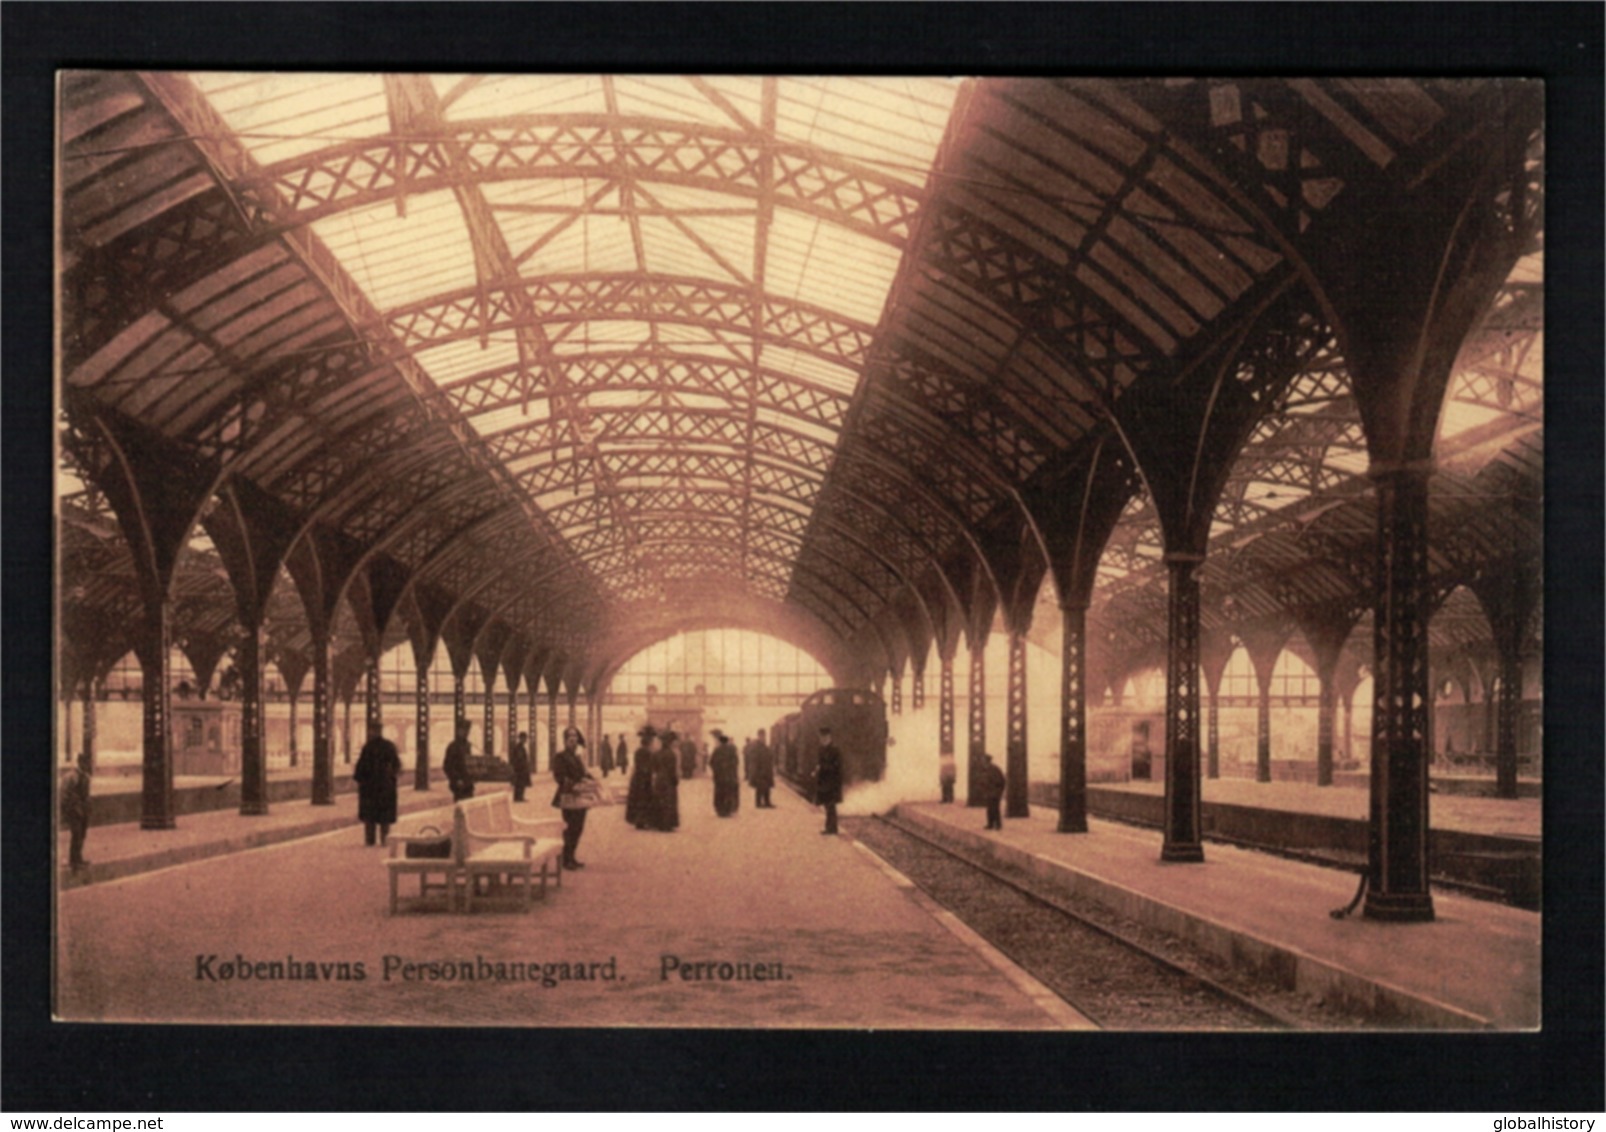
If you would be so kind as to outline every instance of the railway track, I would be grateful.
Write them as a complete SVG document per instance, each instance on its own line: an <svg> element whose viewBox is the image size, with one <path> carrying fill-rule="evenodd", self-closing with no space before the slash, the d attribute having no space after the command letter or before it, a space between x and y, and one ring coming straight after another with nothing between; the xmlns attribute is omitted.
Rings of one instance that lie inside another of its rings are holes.
<svg viewBox="0 0 1606 1132"><path fill-rule="evenodd" d="M1331 1017L1303 1001L1286 1010L1227 984L1208 968L1205 960L1177 941L1136 925L1121 925L1113 914L1043 890L1028 878L1012 876L888 817L845 819L845 829L1072 1006L1100 1026L1111 1029L1267 1030L1348 1027L1362 1022Z"/></svg>

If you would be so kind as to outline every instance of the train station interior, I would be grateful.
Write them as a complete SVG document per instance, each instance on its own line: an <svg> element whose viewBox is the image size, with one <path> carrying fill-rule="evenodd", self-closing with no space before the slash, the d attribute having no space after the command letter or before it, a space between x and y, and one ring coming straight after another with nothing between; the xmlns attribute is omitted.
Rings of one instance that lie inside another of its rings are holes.
<svg viewBox="0 0 1606 1132"><path fill-rule="evenodd" d="M92 812L80 866L58 830L55 1011L63 1020L983 1030L1225 1027L1072 997L878 844L891 814L908 834L1173 937L1310 1028L1532 1031L1542 1026L1544 710L1545 104L1542 83L1500 78L926 78L64 71L58 85L57 771L91 767ZM551 759L570 726L587 736L586 761L623 802L626 772L603 775L602 744L634 751L647 723L709 747L768 736L780 771L775 806L717 818L702 765L680 784L681 827L667 837L597 806L573 870L526 909L392 911L385 860L356 821L353 762L376 733L396 744L402 764L397 832L454 821L441 761L463 724L492 799L519 733L529 733L536 780L513 820L553 819ZM835 729L849 762L844 837L823 839L809 789L817 722L836 699L855 701ZM1002 830L983 828L988 757L1003 773Z"/></svg>

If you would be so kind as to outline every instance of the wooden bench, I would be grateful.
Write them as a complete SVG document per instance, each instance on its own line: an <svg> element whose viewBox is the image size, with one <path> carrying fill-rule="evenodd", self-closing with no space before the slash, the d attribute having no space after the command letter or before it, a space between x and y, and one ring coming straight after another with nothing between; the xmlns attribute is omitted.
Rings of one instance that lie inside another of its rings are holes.
<svg viewBox="0 0 1606 1132"><path fill-rule="evenodd" d="M543 900L549 878L562 887L562 869L559 860L563 846L561 838L540 838L536 829L561 824L561 819L523 820L513 816L508 794L501 792L459 803L454 812L454 843L462 843L463 911L472 912L476 898L482 896L480 881L485 880L490 886L515 885L521 888L521 905L524 910L530 909L535 879L539 876Z"/></svg>
<svg viewBox="0 0 1606 1132"><path fill-rule="evenodd" d="M446 834L451 838L448 856L444 857L407 857L406 850L409 845L439 841L439 834L414 832L393 834L388 838L392 854L386 862L389 879L390 914L395 915L400 904L399 881L402 875L416 875L419 879L419 893L414 905L427 905L432 899L432 894L438 893L443 897L445 909L450 911L455 909L455 891L460 873L462 852L460 840L450 828Z"/></svg>
<svg viewBox="0 0 1606 1132"><path fill-rule="evenodd" d="M483 895L480 884L522 883L522 908L529 909L535 878L540 878L543 899L549 877L561 887L563 873L557 861L562 849L561 838L541 837L541 830L561 825L561 818L528 820L513 816L508 793L498 793L457 803L453 810L450 834L450 851L447 857L426 858L405 856L407 845L438 840L439 835L413 832L390 837L391 856L387 861L391 915L396 913L401 905L400 878L405 874L419 877L419 891L414 906L431 903L442 896L447 911L457 911L459 891L464 912L472 910L475 897Z"/></svg>

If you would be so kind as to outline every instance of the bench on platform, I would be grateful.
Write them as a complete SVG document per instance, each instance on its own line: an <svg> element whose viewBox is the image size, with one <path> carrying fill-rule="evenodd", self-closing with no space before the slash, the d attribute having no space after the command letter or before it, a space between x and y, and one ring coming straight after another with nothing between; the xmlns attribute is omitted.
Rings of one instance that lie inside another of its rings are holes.
<svg viewBox="0 0 1606 1132"><path fill-rule="evenodd" d="M543 899L549 877L561 887L561 838L541 837L540 829L561 824L561 818L528 820L514 817L506 791L457 803L453 810L449 852L445 857L407 857L408 845L438 841L441 835L414 832L390 837L391 856L387 861L391 915L397 912L401 902L400 879L405 874L419 877L419 891L415 904L428 903L440 895L447 911L457 911L459 891L464 912L472 910L475 898L490 894L480 886L521 885L521 907L529 909L536 877L540 879Z"/></svg>
<svg viewBox="0 0 1606 1132"><path fill-rule="evenodd" d="M519 819L513 815L508 794L502 792L458 804L454 814L454 843L460 839L463 846L464 912L472 911L483 878L492 886L521 883L523 910L530 908L534 880L539 876L543 900L549 877L561 888L562 870L559 860L563 846L561 838L539 838L535 828L561 824L561 818L538 820Z"/></svg>
<svg viewBox="0 0 1606 1132"><path fill-rule="evenodd" d="M410 857L405 854L410 845L439 842L440 834L415 831L392 834L388 839L392 855L385 862L389 876L389 914L396 914L400 903L399 882L402 875L413 875L419 878L418 896L414 902L415 906L426 905L437 894L444 899L444 906L447 911L455 910L455 891L460 873L461 848L459 839L451 831L446 834L450 839L448 854L443 857Z"/></svg>

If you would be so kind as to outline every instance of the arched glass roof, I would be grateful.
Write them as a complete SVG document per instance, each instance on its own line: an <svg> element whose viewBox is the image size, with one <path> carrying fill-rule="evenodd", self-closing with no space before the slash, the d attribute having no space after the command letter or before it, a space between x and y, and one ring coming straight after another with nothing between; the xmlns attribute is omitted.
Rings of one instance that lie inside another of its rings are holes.
<svg viewBox="0 0 1606 1132"><path fill-rule="evenodd" d="M1163 632L1161 533L1114 421L1152 401L1203 445L1212 404L1196 377L1247 343L1297 339L1305 352L1209 458L1233 466L1212 517L1204 582L1251 614L1356 596L1375 518L1366 492L1367 440L1315 283L1388 195L1405 198L1475 140L1505 130L1524 182L1504 200L1541 199L1542 130L1515 89L1480 80L1038 79L69 72L61 83L62 361L69 525L113 538L104 499L76 486L107 471L102 422L195 471L198 515L220 483L245 482L362 569L406 578L400 634L450 618L495 630L513 661L587 680L648 638L721 621L772 630L838 667L847 656L897 665L983 607L1028 603L1069 520L1060 495L1104 446L1125 451L1104 487L1128 510L1099 566L1099 608ZM1467 577L1493 549L1538 537L1518 520L1478 512L1474 500L1536 484L1541 459L1543 236L1524 230L1537 205L1510 220L1524 244L1500 294L1466 341L1439 423L1436 570ZM189 554L216 578L216 550L196 542Z"/></svg>

